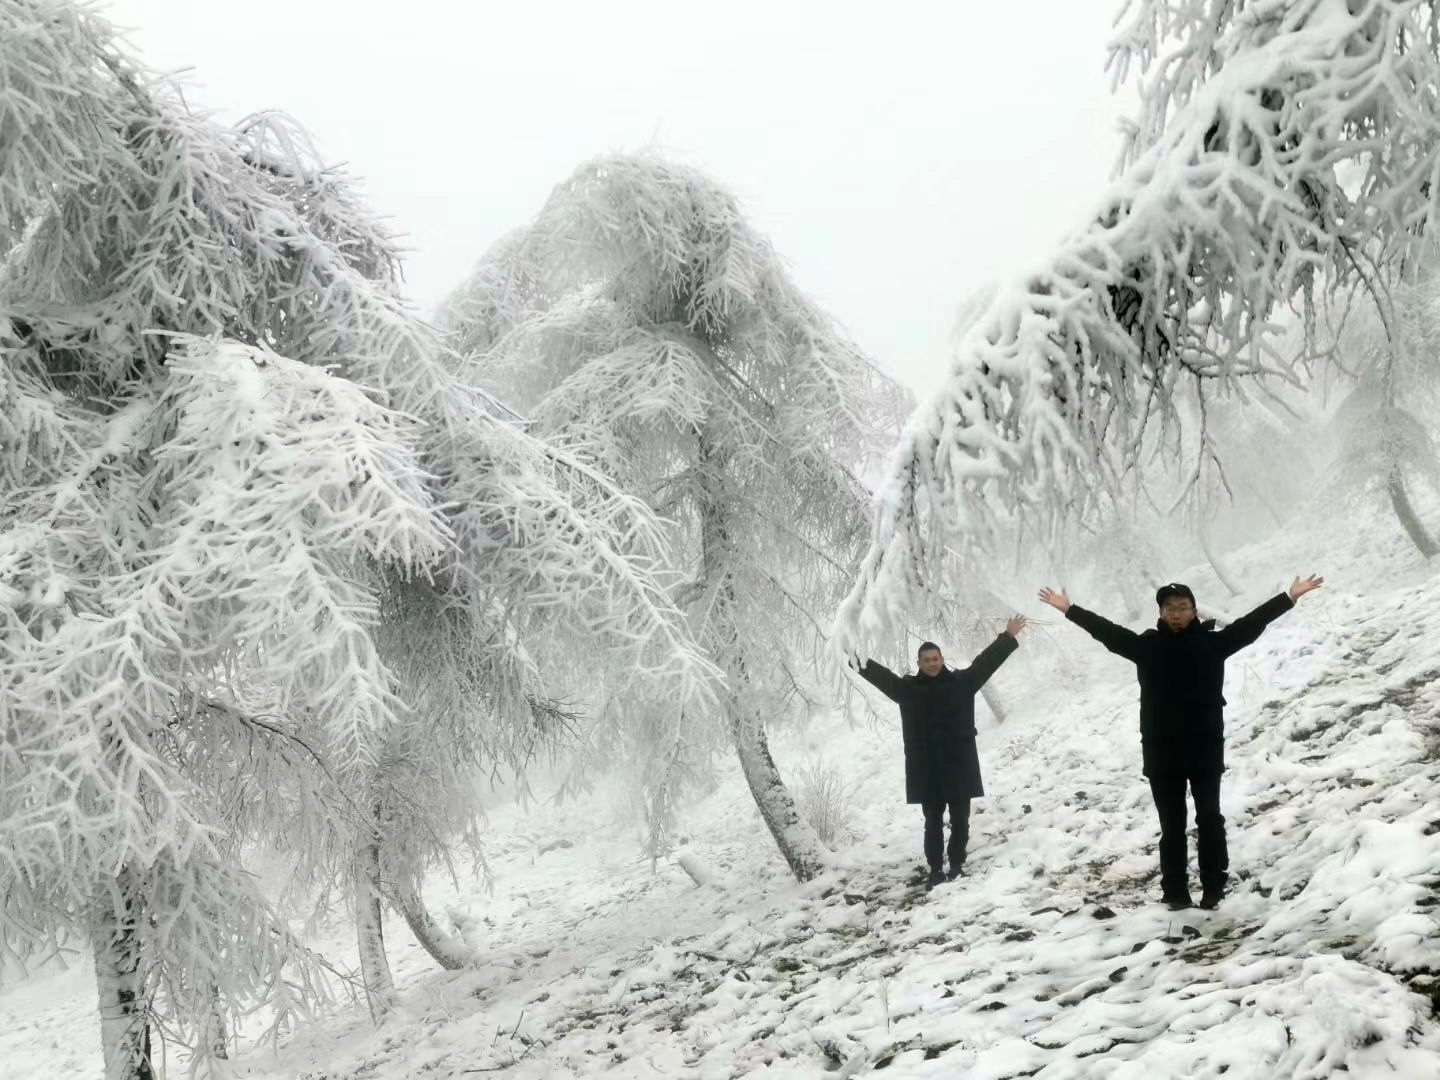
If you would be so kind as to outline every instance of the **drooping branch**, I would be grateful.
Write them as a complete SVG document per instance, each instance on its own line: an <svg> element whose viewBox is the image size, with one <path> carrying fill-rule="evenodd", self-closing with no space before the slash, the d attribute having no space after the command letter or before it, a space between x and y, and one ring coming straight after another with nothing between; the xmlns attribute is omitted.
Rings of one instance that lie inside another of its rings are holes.
<svg viewBox="0 0 1440 1080"><path fill-rule="evenodd" d="M1016 518L1045 522L1080 514L1098 492L1118 492L1133 470L1151 424L1179 425L1174 393L1182 378L1208 383L1257 375L1288 376L1268 342L1271 311L1318 286L1341 289L1354 275L1352 252L1362 246L1374 260L1392 263L1410 258L1434 211L1440 162L1440 105L1426 89L1440 77L1440 62L1415 31L1427 5L1387 0L1341 5L1321 0L1252 9L1144 0L1117 48L1150 64L1177 34L1183 62L1157 67L1122 172L1101 201L1104 209L1017 287L1000 291L959 344L949 379L908 424L878 497L873 542L837 622L836 643L855 655L917 604L941 576L944 544L983 546ZM1342 168L1363 178L1350 188L1335 179Z"/></svg>

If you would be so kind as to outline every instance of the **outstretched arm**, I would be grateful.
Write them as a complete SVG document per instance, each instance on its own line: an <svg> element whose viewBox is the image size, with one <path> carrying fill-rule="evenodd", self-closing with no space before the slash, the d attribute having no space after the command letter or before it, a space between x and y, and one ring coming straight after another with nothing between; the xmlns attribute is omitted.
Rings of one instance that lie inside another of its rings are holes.
<svg viewBox="0 0 1440 1080"><path fill-rule="evenodd" d="M1008 621L1006 629L988 646L977 655L964 673L973 683L976 690L983 686L1010 655L1018 649L1018 634L1025 625L1025 617L1017 615Z"/></svg>
<svg viewBox="0 0 1440 1080"><path fill-rule="evenodd" d="M1278 594L1217 632L1225 655L1229 656L1257 640L1268 624L1292 608L1299 598L1323 585L1323 577L1312 576L1302 579L1297 577L1287 592Z"/></svg>
<svg viewBox="0 0 1440 1080"><path fill-rule="evenodd" d="M1041 600L1060 611L1071 621L1082 628L1110 651L1134 662L1138 657L1140 636L1130 629L1120 626L1097 614L1072 603L1064 593L1045 587L1038 594Z"/></svg>
<svg viewBox="0 0 1440 1080"><path fill-rule="evenodd" d="M868 660L858 670L859 675L873 685L894 702L898 700L901 682L901 678L884 666L872 660Z"/></svg>

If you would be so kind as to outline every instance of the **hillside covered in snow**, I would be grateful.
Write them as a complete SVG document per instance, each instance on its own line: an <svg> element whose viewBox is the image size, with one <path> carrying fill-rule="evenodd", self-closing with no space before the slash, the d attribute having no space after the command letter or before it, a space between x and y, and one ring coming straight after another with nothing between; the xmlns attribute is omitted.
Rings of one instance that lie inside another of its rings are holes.
<svg viewBox="0 0 1440 1080"><path fill-rule="evenodd" d="M361 1003L350 1002L274 1047L241 1044L235 1076L345 1080L502 1075L518 1078L945 1077L1427 1077L1440 1075L1440 947L1435 940L1440 823L1434 795L1440 775L1440 590L1390 517L1365 522L1319 503L1268 541L1239 550L1228 563L1247 591L1230 598L1208 570L1190 573L1203 610L1233 618L1302 572L1323 570L1328 582L1229 664L1228 763L1221 801L1231 836L1232 892L1217 911L1171 912L1158 902L1155 813L1140 766L1133 670L1062 620L1038 618L995 683L1009 715L1003 725L982 714L979 742L989 795L974 805L969 876L924 893L919 808L904 805L897 722L888 703L875 699L875 718L832 716L776 743L783 768L818 762L840 769L850 797L836 868L804 887L793 883L733 766L712 794L683 813L688 853L716 876L700 887L671 859L650 870L614 796L491 808L485 841L492 881L431 879L427 899L451 916L482 962L458 973L439 972L397 921L389 926L401 1007L376 1030ZM0 1054L6 1077L101 1077L93 973L82 955L69 968L6 984L0 999ZM311 942L341 968L353 969L353 932L341 911Z"/></svg>

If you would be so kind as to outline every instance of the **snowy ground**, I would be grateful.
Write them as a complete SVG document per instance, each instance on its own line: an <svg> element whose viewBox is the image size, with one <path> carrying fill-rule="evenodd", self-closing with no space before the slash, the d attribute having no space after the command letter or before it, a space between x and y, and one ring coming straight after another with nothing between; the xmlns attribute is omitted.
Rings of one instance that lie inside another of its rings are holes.
<svg viewBox="0 0 1440 1080"><path fill-rule="evenodd" d="M387 925L403 1008L377 1032L355 1007L275 1048L245 1047L234 1071L242 1077L334 1080L495 1075L529 1078L932 1077L1226 1077L1440 1076L1440 956L1435 913L1440 901L1440 590L1386 521L1355 529L1338 517L1235 555L1230 567L1254 588L1222 608L1232 617L1277 590L1296 572L1324 571L1328 583L1230 664L1229 771L1223 792L1236 889L1217 912L1170 913L1157 903L1154 814L1140 769L1133 670L1057 619L1034 627L996 682L1012 713L1005 726L982 726L981 750L990 796L975 805L970 876L926 895L919 890L919 809L903 805L897 726L883 703L884 724L853 729L837 718L777 744L777 756L794 762L817 753L844 768L856 786L842 868L803 888L789 880L736 774L689 814L690 851L719 872L724 886L697 887L673 862L651 873L628 830L603 830L608 804L499 808L492 817L494 893L435 880L431 903L463 911L484 965L458 974L438 971L397 922ZM5 1077L101 1077L88 964L0 993L0 1059ZM339 925L325 947L349 965L354 950ZM1194 573L1202 604L1224 594L1210 574Z"/></svg>

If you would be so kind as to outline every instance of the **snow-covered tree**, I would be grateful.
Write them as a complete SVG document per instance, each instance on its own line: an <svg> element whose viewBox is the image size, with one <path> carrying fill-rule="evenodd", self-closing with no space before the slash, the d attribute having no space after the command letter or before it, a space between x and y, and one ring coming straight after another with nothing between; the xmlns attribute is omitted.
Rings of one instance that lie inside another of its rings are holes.
<svg viewBox="0 0 1440 1080"><path fill-rule="evenodd" d="M468 954L422 909L418 878L427 867L449 863L446 837L467 830L473 819L474 770L522 769L541 744L550 744L571 718L553 696L573 692L575 660L592 662L608 674L579 680L591 688L604 681L619 695L663 694L669 711L681 715L706 692L710 670L675 624L675 611L658 580L666 538L644 502L619 490L587 462L523 434L514 413L477 388L473 351L452 352L406 313L401 325L405 347L428 363L416 402L427 450L467 557L440 588L392 579L384 602L381 647L425 723L381 754L372 795L383 833L403 841L362 848L365 881L356 881L371 930L362 929L362 940L377 941L380 897L395 905L436 961L453 968ZM249 161L261 163L318 237L336 237L361 274L389 294L397 279L398 253L308 147L303 134L281 119L261 116L242 125ZM324 317L313 327L298 319L285 327L298 350L330 330ZM388 984L382 948L370 947L368 967L381 986ZM416 791L435 798L417 815ZM541 662L546 655L561 658L541 675Z"/></svg>
<svg viewBox="0 0 1440 1080"><path fill-rule="evenodd" d="M643 155L606 157L587 163L556 189L531 226L503 240L442 309L441 318L468 346L484 348L484 377L531 418L536 432L585 455L676 523L674 560L685 579L676 596L689 613L693 633L726 676L718 730L728 734L765 822L796 876L807 879L822 865L822 849L796 810L771 757L765 725L785 711L787 698L812 692L818 644L863 540L867 492L856 476L905 399L794 284L770 244L746 221L734 196L694 169ZM656 761L669 763L695 733L659 723ZM665 789L666 764L653 777ZM638 708L631 719L655 714Z"/></svg>
<svg viewBox="0 0 1440 1080"><path fill-rule="evenodd" d="M460 815L442 813L467 768L517 760L555 717L534 659L550 642L608 642L617 669L667 685L680 707L702 701L711 674L655 572L665 539L650 510L579 460L526 435L509 411L465 379L464 364L398 298L395 247L342 177L317 167L296 127L270 115L228 130L188 111L175 88L149 79L90 10L56 0L2 0L0 13L0 349L0 635L7 670L0 711L0 939L15 955L89 933L96 953L107 1080L150 1075L149 1020L160 1009L201 1057L215 1048L216 1017L268 1001L283 1024L318 996L317 967L241 862L247 840L285 846L313 881L355 880L366 985L382 1006L388 986L372 895L405 897L420 867L443 850Z"/></svg>
<svg viewBox="0 0 1440 1080"><path fill-rule="evenodd" d="M267 793L218 784L216 773L246 767L235 754L205 752L260 733L244 719L217 733L222 716L194 704L223 694L224 677L238 668L273 688L283 708L346 770L367 759L380 732L402 720L392 681L365 625L373 619L375 582L367 562L408 574L441 557L451 541L405 431L411 424L345 380L256 348L198 343L168 363L164 380L136 381L122 400L100 409L56 392L25 348L6 349L12 385L10 420L47 399L52 409L6 457L30 459L21 475L10 474L0 547L5 552L6 742L0 769L0 825L7 856L3 869L7 937L51 936L93 926L108 1073L123 1077L140 1068L146 1000L160 982L181 1028L197 1015L180 989L222 992L232 1006L283 987L279 968L295 955L282 921L252 885L222 827L234 820L220 794L261 801ZM57 446L47 460L36 443Z"/></svg>
<svg viewBox="0 0 1440 1080"><path fill-rule="evenodd" d="M1422 521L1410 494L1416 480L1440 489L1440 463L1431 424L1427 421L1440 403L1440 370L1435 359L1440 348L1440 293L1432 254L1416 274L1386 287L1354 291L1329 313L1321 340L1330 346L1321 350L1351 386L1333 419L1337 490L1342 497L1363 499L1381 491L1408 537L1425 559L1440 553L1440 546Z"/></svg>
<svg viewBox="0 0 1440 1080"><path fill-rule="evenodd" d="M1440 75L1432 4L1415 0L1298 0L1282 4L1236 0L1138 0L1125 6L1112 60L1120 80L1138 67L1141 104L1118 173L1092 219L1021 283L1001 290L959 345L947 382L911 419L881 489L873 544L838 623L837 644L851 654L888 627L938 580L945 545L982 542L1014 513L1059 518L1081 514L1099 489L1117 490L1130 477L1152 430L1179 424L1175 389L1188 382L1204 393L1234 377L1281 370L1270 347L1267 321L1279 305L1296 303L1311 321L1317 291L1343 287L1379 267L1403 266L1412 259L1440 193L1440 104L1431 91Z"/></svg>

